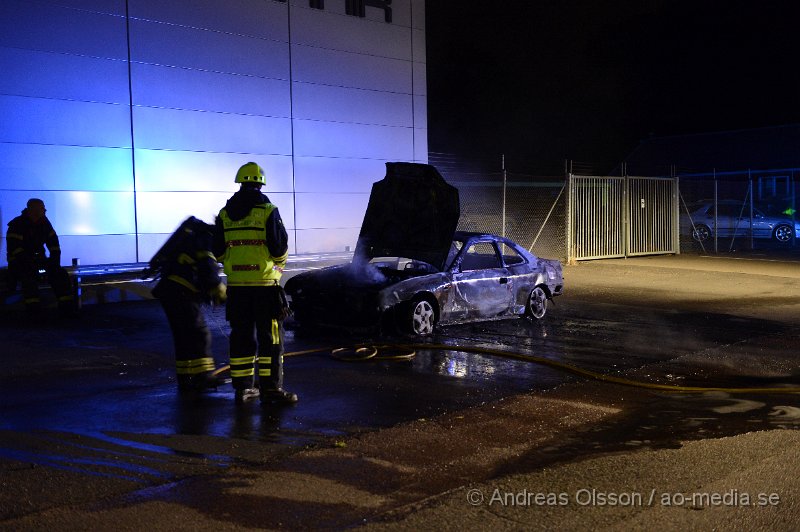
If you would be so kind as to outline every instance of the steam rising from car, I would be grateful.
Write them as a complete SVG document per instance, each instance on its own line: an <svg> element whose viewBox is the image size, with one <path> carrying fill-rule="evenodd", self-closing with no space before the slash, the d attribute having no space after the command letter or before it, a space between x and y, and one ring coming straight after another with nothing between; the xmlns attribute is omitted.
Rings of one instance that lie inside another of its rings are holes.
<svg viewBox="0 0 800 532"><path fill-rule="evenodd" d="M387 282L388 278L383 272L374 265L369 263L353 263L345 271L345 276L347 281L356 281L365 282L369 284L382 284Z"/></svg>

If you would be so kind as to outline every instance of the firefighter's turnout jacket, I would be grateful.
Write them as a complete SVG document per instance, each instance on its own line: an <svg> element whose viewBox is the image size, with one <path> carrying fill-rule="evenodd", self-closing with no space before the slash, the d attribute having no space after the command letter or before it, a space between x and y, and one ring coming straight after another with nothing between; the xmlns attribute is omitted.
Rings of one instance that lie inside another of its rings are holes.
<svg viewBox="0 0 800 532"><path fill-rule="evenodd" d="M283 376L282 363L283 354L282 309L285 298L279 283L288 255L288 236L277 208L258 189L243 187L231 197L217 217L214 252L223 263L229 288L226 314L231 326L230 345L231 375L235 389L245 389L254 386L255 363L258 358L259 384L262 390L281 389Z"/></svg>
<svg viewBox="0 0 800 532"><path fill-rule="evenodd" d="M220 284L219 267L212 250L214 227L192 216L185 220L150 261L149 267L156 275L159 281L153 291L153 296L160 298L175 293L184 297L195 298L202 302L209 300L209 292Z"/></svg>
<svg viewBox="0 0 800 532"><path fill-rule="evenodd" d="M40 300L38 291L39 277L39 270L43 268L60 304L74 302L68 274L60 265L61 253L59 239L50 221L46 216L35 222L30 219L26 207L21 215L9 221L6 237L8 267L14 289L18 280L22 285L24 299L26 304L38 304ZM45 245L50 253L49 259L45 253Z"/></svg>
<svg viewBox="0 0 800 532"><path fill-rule="evenodd" d="M219 214L215 236L215 252L223 264L228 280L228 286L274 286L278 284L288 255L288 237L278 210L265 195L255 189L243 188L231 197Z"/></svg>
<svg viewBox="0 0 800 532"><path fill-rule="evenodd" d="M151 294L159 299L164 309L172 331L175 349L177 382L181 389L204 388L214 369L214 362L211 351L211 336L200 305L209 301L213 293L220 289L219 266L212 252L214 226L206 224L193 216L185 220L150 261L149 270L159 280Z"/></svg>

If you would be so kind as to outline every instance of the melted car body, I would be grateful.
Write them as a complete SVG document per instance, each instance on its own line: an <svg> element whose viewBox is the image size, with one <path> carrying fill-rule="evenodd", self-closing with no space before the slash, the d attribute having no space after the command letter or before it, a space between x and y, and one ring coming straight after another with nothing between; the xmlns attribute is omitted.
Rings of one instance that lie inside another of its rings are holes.
<svg viewBox="0 0 800 532"><path fill-rule="evenodd" d="M285 287L298 323L342 327L380 326L383 331L398 330L417 335L429 335L436 325L500 319L523 315L538 319L544 316L548 301L563 292L562 268L559 261L539 258L510 240L494 234L455 231L459 213L457 190L446 183L434 168L428 165L408 163L387 163L387 177L374 185L352 263L303 273L288 280Z"/></svg>

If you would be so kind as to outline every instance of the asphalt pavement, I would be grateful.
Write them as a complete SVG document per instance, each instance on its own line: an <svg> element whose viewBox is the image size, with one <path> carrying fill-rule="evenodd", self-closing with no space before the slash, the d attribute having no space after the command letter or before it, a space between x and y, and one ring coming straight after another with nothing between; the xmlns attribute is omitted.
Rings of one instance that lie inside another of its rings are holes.
<svg viewBox="0 0 800 532"><path fill-rule="evenodd" d="M800 405L795 394L667 393L580 376L519 360L476 357L453 351L420 352L413 362L342 363L323 352L287 359L287 386L301 394L301 403L290 409L235 408L228 388L188 401L175 395L169 332L158 307L140 286L134 289L115 287L112 297L126 302L88 305L80 318L32 326L7 311L3 314L0 438L0 525L11 530L143 530L208 530L342 528L551 529L796 529L800 491L795 457L800 450ZM800 265L791 257L681 255L587 262L565 266L565 294L551 309L544 326L518 323L450 328L438 340L460 344L519 349L632 381L681 385L722 384L724 389L752 386L792 389L800 384L796 349L800 319ZM363 338L344 336L305 337L287 334L288 351L343 345ZM218 364L225 364L226 331L222 309L208 309Z"/></svg>

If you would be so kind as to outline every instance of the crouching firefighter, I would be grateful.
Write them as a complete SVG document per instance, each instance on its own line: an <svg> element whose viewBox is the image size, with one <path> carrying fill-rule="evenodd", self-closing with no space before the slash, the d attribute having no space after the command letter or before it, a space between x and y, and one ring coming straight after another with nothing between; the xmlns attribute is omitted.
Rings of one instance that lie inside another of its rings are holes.
<svg viewBox="0 0 800 532"><path fill-rule="evenodd" d="M211 335L202 311L201 304L212 302L220 304L226 300L226 287L219 277L219 266L211 250L214 226L209 225L194 217L189 217L179 227L150 261L147 273L156 277L158 282L151 294L160 300L173 335L178 389L182 392L195 392L214 387L226 381L217 375L211 351Z"/></svg>
<svg viewBox="0 0 800 532"><path fill-rule="evenodd" d="M260 396L262 404L276 403L291 404L298 400L296 394L283 390L283 321L287 312L285 293L279 283L288 255L288 237L278 210L260 190L266 180L262 168L253 162L243 165L238 171L234 182L240 183L240 190L231 197L217 217L214 248L215 254L223 261L228 283L228 301L226 315L231 327L230 342L230 359L231 375L237 405ZM258 388L255 387L256 364L258 368Z"/></svg>
<svg viewBox="0 0 800 532"><path fill-rule="evenodd" d="M46 271L48 281L58 299L59 312L63 315L72 316L77 311L77 307L68 273L60 264L61 250L58 236L46 215L46 209L43 200L31 197L21 215L9 221L7 235L8 287L10 291L15 290L17 283L21 284L27 313L32 317L38 314L41 303L39 291L40 270ZM45 245L50 252L49 258L45 253Z"/></svg>

